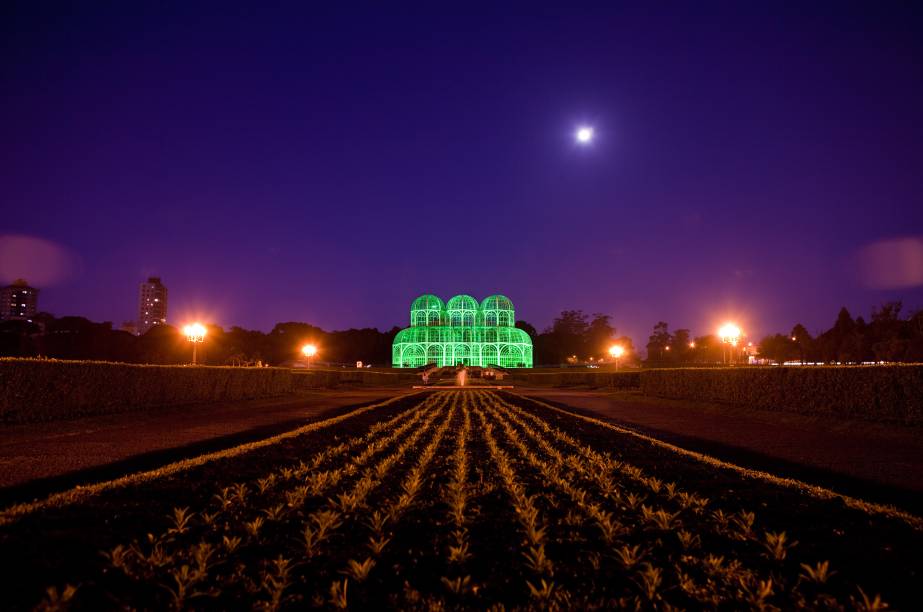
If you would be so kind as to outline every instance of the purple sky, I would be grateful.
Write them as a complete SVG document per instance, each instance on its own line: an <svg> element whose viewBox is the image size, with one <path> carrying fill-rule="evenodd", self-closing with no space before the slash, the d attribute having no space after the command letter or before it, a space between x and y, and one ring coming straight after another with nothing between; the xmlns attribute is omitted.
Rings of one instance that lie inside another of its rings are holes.
<svg viewBox="0 0 923 612"><path fill-rule="evenodd" d="M211 9L132 3L21 3L0 6L0 184L3 206L0 235L27 235L54 242L80 261L65 280L42 287L41 309L118 322L135 317L138 282L159 274L170 289L170 322L197 315L222 323L268 330L277 321L302 320L328 328L406 325L410 300L422 292L509 295L520 317L542 329L564 307L611 314L616 326L642 346L656 320L704 334L731 315L753 336L787 329L798 320L813 330L829 326L842 304L862 315L886 299L903 298L908 308L923 307L923 287L912 278L899 288L870 288L860 274L862 249L878 242L908 237L914 245L923 232L923 19L915 3L800 3L760 8L749 2L676 4L661 12L580 4L522 5L426 3L394 12L395 3L292 3L289 10L268 11L216 2ZM595 126L597 138L591 147L577 148L572 131L583 121ZM913 248L895 254L913 277L918 262Z"/></svg>

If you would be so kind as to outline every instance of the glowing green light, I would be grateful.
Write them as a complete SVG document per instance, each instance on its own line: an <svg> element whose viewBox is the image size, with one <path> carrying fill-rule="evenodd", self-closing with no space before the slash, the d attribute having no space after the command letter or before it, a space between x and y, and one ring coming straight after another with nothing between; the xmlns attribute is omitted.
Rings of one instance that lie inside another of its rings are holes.
<svg viewBox="0 0 923 612"><path fill-rule="evenodd" d="M435 363L438 367L455 365L482 366L496 365L509 368L531 368L533 363L533 351L531 339L527 333L515 327L515 314L512 302L503 295L491 295L479 303L469 295L454 296L446 304L436 295L425 294L413 301L411 308L411 326L400 331L394 339L392 349L392 363L394 367L417 367Z"/></svg>

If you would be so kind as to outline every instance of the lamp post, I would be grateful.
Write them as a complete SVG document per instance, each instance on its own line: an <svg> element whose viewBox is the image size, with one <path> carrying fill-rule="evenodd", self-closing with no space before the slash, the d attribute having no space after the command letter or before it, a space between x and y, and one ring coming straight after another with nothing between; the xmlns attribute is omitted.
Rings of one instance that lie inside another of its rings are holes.
<svg viewBox="0 0 923 612"><path fill-rule="evenodd" d="M306 359L306 365L310 366L311 359L316 355L318 350L315 344L309 344L304 345L301 350Z"/></svg>
<svg viewBox="0 0 923 612"><path fill-rule="evenodd" d="M742 334L741 329L736 325L732 323L727 323L718 330L718 335L724 344L736 348ZM726 348L727 352L733 355L733 348ZM724 362L728 361L727 356Z"/></svg>
<svg viewBox="0 0 923 612"><path fill-rule="evenodd" d="M195 323L184 326L183 332L186 337L192 344L193 348L192 365L197 365L197 344L203 342L206 334L206 329L201 323Z"/></svg>
<svg viewBox="0 0 923 612"><path fill-rule="evenodd" d="M609 350L609 354L614 358L615 362L615 366L616 372L618 369L619 361L620 357L624 354L624 348L619 345L612 345Z"/></svg>

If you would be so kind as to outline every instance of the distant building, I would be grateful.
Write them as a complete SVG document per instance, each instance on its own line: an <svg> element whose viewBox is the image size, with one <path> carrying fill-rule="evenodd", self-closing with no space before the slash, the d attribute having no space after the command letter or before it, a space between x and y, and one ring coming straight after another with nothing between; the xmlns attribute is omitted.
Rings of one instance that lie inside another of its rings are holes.
<svg viewBox="0 0 923 612"><path fill-rule="evenodd" d="M31 321L37 310L38 289L29 286L24 279L16 279L12 284L0 289L0 320L24 320Z"/></svg>
<svg viewBox="0 0 923 612"><path fill-rule="evenodd" d="M147 281L140 284L139 312L137 328L137 334L142 335L155 326L167 324L167 289L162 283L160 277L149 277Z"/></svg>

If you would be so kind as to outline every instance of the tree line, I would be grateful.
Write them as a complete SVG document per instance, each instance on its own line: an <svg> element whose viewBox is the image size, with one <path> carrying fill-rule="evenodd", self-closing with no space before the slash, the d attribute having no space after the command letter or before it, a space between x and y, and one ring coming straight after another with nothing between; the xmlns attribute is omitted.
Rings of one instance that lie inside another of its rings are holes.
<svg viewBox="0 0 923 612"><path fill-rule="evenodd" d="M69 316L58 318L43 313L36 316L31 323L24 321L5 321L0 324L0 355L7 356L109 361L154 364L181 364L191 362L191 345L178 328L168 325L156 326L140 336L112 328L111 322L95 323L83 317ZM384 332L369 328L329 332L307 323L287 322L278 324L268 333L236 327L226 330L216 325L207 325L206 340L197 346L197 362L209 365L281 365L302 360L300 349L305 343L313 343L320 348L315 360L324 363L354 363L358 360L378 366L390 366L392 340L400 328L396 327Z"/></svg>
<svg viewBox="0 0 923 612"><path fill-rule="evenodd" d="M536 365L553 365L564 364L574 361L584 361L606 359L610 347L615 344L622 346L625 352L621 359L622 363L636 361L637 357L632 340L627 336L619 336L616 329L611 323L611 316L598 313L589 316L581 310L565 310L540 334L535 327L524 321L517 321L515 325L528 333L532 339Z"/></svg>
<svg viewBox="0 0 923 612"><path fill-rule="evenodd" d="M177 328L168 325L155 327L141 337L113 328L110 322L99 323L77 316L54 317L42 312L31 321L0 321L0 356L118 361L130 363L169 364L189 363L192 347ZM831 328L813 337L802 324L796 324L788 333L771 334L757 343L759 356L774 362L856 363L876 361L903 362L923 362L923 309L903 317L901 302L889 302L872 310L869 322L860 316L854 319L844 306ZM207 325L206 341L198 347L199 362L211 365L283 365L301 360L300 349L307 342L319 346L318 362L352 364L359 360L377 366L391 366L391 346L399 326L383 331L373 328L327 331L305 322L278 323L269 333L233 326L228 331L217 325ZM622 364L641 363L630 337L619 336L610 316L597 313L589 315L580 310L564 310L541 332L523 319L515 324L532 338L536 366L607 359L609 347L616 343L625 349ZM670 330L667 322L657 322L648 340L645 365L675 367L723 363L727 348L714 333L694 337L689 329Z"/></svg>
<svg viewBox="0 0 923 612"><path fill-rule="evenodd" d="M861 316L854 319L846 307L841 308L832 327L814 338L802 324L796 324L788 334L777 333L763 338L759 344L759 356L778 363L794 361L825 363L902 362L923 362L923 310L918 310L904 317L901 313L903 306L899 300L872 309L869 322Z"/></svg>
<svg viewBox="0 0 923 612"><path fill-rule="evenodd" d="M4 356L113 361L131 363L166 364L188 363L191 359L191 346L179 329L169 325L156 326L140 337L114 328L110 322L97 323L80 316L56 317L40 312L31 322L14 320L0 323L0 355ZM391 365L391 346L400 326L385 331L369 328L329 332L308 323L287 322L278 324L268 333L234 326L228 330L216 325L207 325L206 340L197 347L198 362L210 365L281 365L302 360L300 349L307 342L319 346L316 362L352 364L360 360L367 364L386 366ZM579 360L604 357L614 341L625 347L624 364L633 358L634 350L630 337L617 337L609 316L598 314L589 317L580 310L565 310L541 334L529 322L517 321L515 325L528 333L533 341L536 364L565 364L573 355Z"/></svg>
<svg viewBox="0 0 923 612"><path fill-rule="evenodd" d="M756 353L758 358L777 363L797 361L806 363L923 362L923 309L902 317L902 302L889 302L872 310L869 322L861 316L854 319L846 307L841 308L832 327L814 336L800 323L794 325L788 333L771 334L756 342ZM647 344L647 365L673 367L720 364L729 358L729 348L714 334L693 337L689 329L679 329L671 332L667 323L661 321L655 325ZM735 352L735 356L739 361L742 357ZM744 351L743 347L737 347L736 351Z"/></svg>

